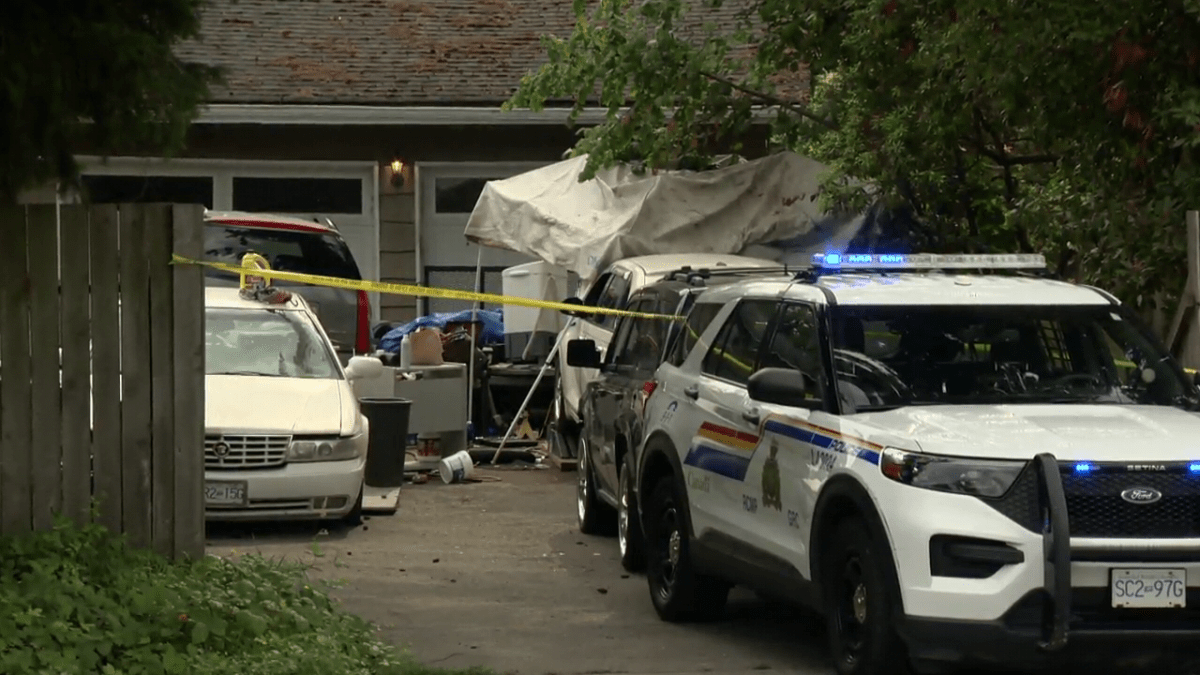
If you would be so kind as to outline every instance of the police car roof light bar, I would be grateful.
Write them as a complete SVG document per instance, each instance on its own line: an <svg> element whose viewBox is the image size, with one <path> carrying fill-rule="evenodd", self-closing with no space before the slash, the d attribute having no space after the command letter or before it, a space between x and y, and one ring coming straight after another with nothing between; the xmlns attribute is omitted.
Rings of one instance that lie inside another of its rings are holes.
<svg viewBox="0 0 1200 675"><path fill-rule="evenodd" d="M843 270L944 270L949 269L1046 270L1046 262L1043 254L851 254L830 253L813 255L812 266L824 271Z"/></svg>

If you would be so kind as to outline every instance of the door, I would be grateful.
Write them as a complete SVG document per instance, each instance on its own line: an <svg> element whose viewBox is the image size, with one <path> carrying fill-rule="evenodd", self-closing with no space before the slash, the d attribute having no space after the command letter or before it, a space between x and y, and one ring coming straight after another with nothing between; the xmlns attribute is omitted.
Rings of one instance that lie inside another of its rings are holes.
<svg viewBox="0 0 1200 675"><path fill-rule="evenodd" d="M616 324L614 337L605 353L603 372L584 390L588 392L584 405L591 407L584 419L592 450L592 459L596 477L603 491L615 496L617 481L615 461L617 427L619 422L629 382L628 356L624 355L631 340L636 341L636 319L621 316ZM636 311L645 311L650 300L640 300L629 306Z"/></svg>
<svg viewBox="0 0 1200 675"><path fill-rule="evenodd" d="M709 489L694 496L689 489L689 501L697 521L706 522L741 541L748 541L749 531L747 524L755 518L762 507L760 493L747 483L747 475L759 438L759 421L755 414L756 407L747 395L746 384L754 369L769 326L778 306L775 299L749 299L740 301L724 322L700 364L700 376L692 393L685 391L686 400L691 400L699 423L684 461L686 473L692 467L706 479Z"/></svg>
<svg viewBox="0 0 1200 675"><path fill-rule="evenodd" d="M585 305L614 309L623 309L628 297L630 286L628 271L614 268L599 276L583 299ZM560 347L559 368L563 399L568 417L578 419L580 402L585 386L599 377L599 371L595 369L573 368L566 365L565 348ZM592 339L600 349L607 350L613 338L613 333L619 316L608 314L600 314L587 319L575 319L574 326L563 339Z"/></svg>
<svg viewBox="0 0 1200 675"><path fill-rule="evenodd" d="M743 530L746 542L792 564L799 570L807 570L806 539L820 484L833 468L835 455L829 450L830 432L838 426L826 410L830 409L826 391L829 380L823 365L817 309L809 303L784 302L757 368L786 368L802 372L808 385L804 400L793 406L755 402L762 430L758 445L746 474L746 490L756 497L757 509L744 512Z"/></svg>

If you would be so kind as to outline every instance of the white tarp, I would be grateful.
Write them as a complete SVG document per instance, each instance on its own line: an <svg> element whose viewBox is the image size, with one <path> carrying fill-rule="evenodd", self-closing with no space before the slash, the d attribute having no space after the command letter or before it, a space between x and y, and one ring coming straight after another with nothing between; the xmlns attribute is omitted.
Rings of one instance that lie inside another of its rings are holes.
<svg viewBox="0 0 1200 675"><path fill-rule="evenodd" d="M596 178L580 183L578 179L587 161L584 155L509 178L487 183L470 217L465 233L467 239L485 246L516 251L574 271L585 281L613 261L632 256L666 253L742 253L747 247L804 236L822 216L816 196L824 165L793 153L783 153L704 172L671 171L638 176L626 165L598 172Z"/></svg>

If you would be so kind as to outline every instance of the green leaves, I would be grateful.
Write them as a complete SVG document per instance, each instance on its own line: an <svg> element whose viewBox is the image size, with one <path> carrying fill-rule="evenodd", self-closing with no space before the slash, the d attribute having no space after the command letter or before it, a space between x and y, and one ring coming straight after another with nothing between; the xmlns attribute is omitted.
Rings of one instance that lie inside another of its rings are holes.
<svg viewBox="0 0 1200 675"><path fill-rule="evenodd" d="M52 531L19 538L0 538L0 672L13 674L39 672L69 673L246 675L379 673L410 673L415 665L379 641L371 624L336 608L322 584L308 580L304 566L247 555L236 563L214 558L173 564L148 552L130 549L95 524L78 530L62 519Z"/></svg>
<svg viewBox="0 0 1200 675"><path fill-rule="evenodd" d="M1041 250L1067 278L1099 284L1147 310L1153 297L1170 300L1184 265L1183 209L1200 206L1200 170L1195 155L1200 133L1200 7L1156 0L1087 6L1068 0L999 3L983 0L748 0L742 3L668 0L600 0L588 13L577 3L577 30L550 44L548 64L524 79L508 106L535 108L551 101L607 107L607 121L584 132L574 151L590 155L584 179L617 161L644 162L647 167L700 166L741 138L750 153L793 150L830 165L821 200L827 208L858 208L875 199L914 210L930 230L932 247L950 250ZM766 145L747 132L754 114L764 115L771 131Z"/></svg>

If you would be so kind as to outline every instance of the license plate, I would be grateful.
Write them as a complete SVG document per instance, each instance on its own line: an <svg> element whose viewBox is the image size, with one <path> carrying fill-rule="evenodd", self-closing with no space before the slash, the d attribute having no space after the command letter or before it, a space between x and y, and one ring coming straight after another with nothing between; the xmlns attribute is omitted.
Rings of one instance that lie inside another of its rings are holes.
<svg viewBox="0 0 1200 675"><path fill-rule="evenodd" d="M205 482L205 500L207 505L216 506L244 506L247 502L247 491L245 482Z"/></svg>
<svg viewBox="0 0 1200 675"><path fill-rule="evenodd" d="M1186 604L1187 582L1185 569L1143 569L1113 569L1111 583L1111 599L1113 607L1126 608L1183 608Z"/></svg>

